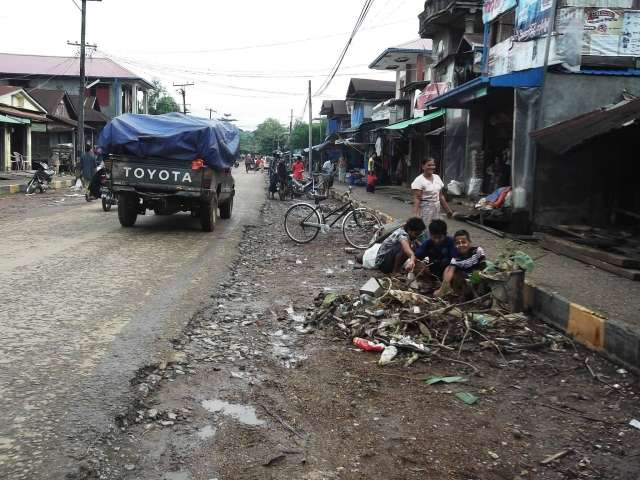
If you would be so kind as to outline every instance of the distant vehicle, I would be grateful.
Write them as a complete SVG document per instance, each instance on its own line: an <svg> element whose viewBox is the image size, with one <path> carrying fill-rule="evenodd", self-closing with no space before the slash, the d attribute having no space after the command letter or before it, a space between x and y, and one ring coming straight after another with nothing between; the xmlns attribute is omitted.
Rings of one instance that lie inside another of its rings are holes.
<svg viewBox="0 0 640 480"><path fill-rule="evenodd" d="M236 186L230 170L235 162L236 152L231 149L232 144L237 149L238 129L229 123L172 113L157 116L126 114L112 120L102 133L97 144L109 153L108 159L111 163L111 189L118 199L118 217L122 227L130 227L134 225L139 214L145 214L147 210L153 210L156 215L168 215L183 211L199 218L203 231L213 232L219 211L221 219L229 219L232 214ZM138 142L130 142L132 129L137 134Z"/></svg>

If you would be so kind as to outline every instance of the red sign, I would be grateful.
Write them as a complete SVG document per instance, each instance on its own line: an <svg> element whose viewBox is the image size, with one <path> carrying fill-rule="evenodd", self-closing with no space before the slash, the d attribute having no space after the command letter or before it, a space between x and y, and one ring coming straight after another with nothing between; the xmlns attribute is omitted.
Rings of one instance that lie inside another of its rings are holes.
<svg viewBox="0 0 640 480"><path fill-rule="evenodd" d="M436 82L428 84L422 91L418 98L417 97L415 108L421 110L425 108L425 104L441 95L449 90L450 86L448 82Z"/></svg>

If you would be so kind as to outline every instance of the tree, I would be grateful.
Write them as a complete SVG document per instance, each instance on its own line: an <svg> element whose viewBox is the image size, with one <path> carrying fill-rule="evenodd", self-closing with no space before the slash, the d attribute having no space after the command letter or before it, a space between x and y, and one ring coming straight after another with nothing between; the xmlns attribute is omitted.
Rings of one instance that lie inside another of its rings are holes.
<svg viewBox="0 0 640 480"><path fill-rule="evenodd" d="M256 146L259 153L268 154L279 148L284 148L286 141L287 132L285 128L277 119L268 118L256 127L254 135Z"/></svg>
<svg viewBox="0 0 640 480"><path fill-rule="evenodd" d="M240 153L256 153L256 143L254 133L248 131L240 130L240 144L239 149Z"/></svg>
<svg viewBox="0 0 640 480"><path fill-rule="evenodd" d="M308 148L309 139L308 138L308 123L298 120L293 124L291 139L291 149L299 149ZM326 129L326 123L324 120L320 123L313 123L312 135L313 145L316 145L322 142L324 138L324 133Z"/></svg>
<svg viewBox="0 0 640 480"><path fill-rule="evenodd" d="M153 79L152 82L153 87L149 91L148 105L150 114L155 115L173 112L180 112L180 107L162 84L159 79Z"/></svg>

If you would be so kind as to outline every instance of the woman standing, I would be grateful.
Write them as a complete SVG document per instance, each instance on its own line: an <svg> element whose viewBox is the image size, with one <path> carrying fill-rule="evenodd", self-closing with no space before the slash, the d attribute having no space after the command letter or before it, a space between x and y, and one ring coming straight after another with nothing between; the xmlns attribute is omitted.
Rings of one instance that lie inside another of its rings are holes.
<svg viewBox="0 0 640 480"><path fill-rule="evenodd" d="M452 217L453 213L446 200L442 191L444 184L441 178L435 172L436 166L434 158L428 158L422 162L422 174L415 178L411 185L414 196L414 203L413 214L422 218L427 227L432 221L441 217L441 206L446 212L448 217Z"/></svg>

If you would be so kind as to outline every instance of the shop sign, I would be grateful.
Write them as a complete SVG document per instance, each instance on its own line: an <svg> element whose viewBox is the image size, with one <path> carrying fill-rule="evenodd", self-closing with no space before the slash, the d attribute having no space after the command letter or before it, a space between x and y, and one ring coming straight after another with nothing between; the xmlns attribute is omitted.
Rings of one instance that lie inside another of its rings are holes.
<svg viewBox="0 0 640 480"><path fill-rule="evenodd" d="M617 56L619 51L623 27L624 11L620 9L594 8L584 8L584 29L582 54L587 55L610 56Z"/></svg>
<svg viewBox="0 0 640 480"><path fill-rule="evenodd" d="M516 12L516 22L514 36L514 40L519 41L523 41L535 39L547 34L549 28L551 8L553 4L552 0L520 0Z"/></svg>
<svg viewBox="0 0 640 480"><path fill-rule="evenodd" d="M483 22L487 23L491 21L506 11L515 7L518 2L515 0L485 0L483 4Z"/></svg>

